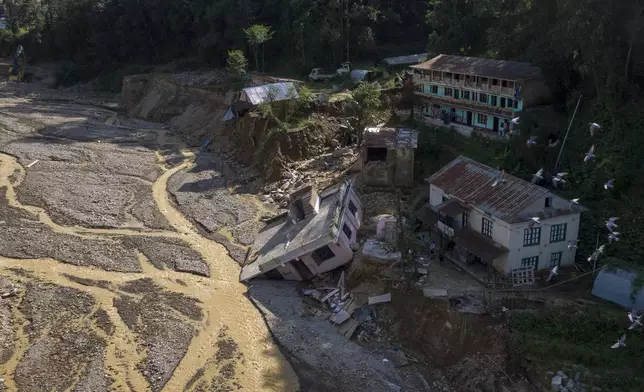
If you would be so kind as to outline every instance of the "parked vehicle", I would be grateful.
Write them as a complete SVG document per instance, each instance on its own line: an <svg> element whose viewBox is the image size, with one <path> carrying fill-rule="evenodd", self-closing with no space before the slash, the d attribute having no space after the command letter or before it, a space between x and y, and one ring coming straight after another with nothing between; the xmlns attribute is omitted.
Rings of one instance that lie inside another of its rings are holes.
<svg viewBox="0 0 644 392"><path fill-rule="evenodd" d="M350 63L346 62L342 63L341 67L334 72L328 71L325 72L322 68L313 68L308 76L310 80L319 81L328 81L340 75L347 74L351 71Z"/></svg>

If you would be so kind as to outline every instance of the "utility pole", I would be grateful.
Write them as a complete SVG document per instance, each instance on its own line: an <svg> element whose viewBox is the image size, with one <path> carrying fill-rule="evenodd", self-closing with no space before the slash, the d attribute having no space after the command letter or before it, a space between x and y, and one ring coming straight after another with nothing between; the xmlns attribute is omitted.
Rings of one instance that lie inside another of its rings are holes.
<svg viewBox="0 0 644 392"><path fill-rule="evenodd" d="M557 171L559 162L569 133L573 122L577 112L579 106L583 96L581 94L577 103L572 117L569 123L568 128L563 141L555 164L554 169L555 173Z"/></svg>

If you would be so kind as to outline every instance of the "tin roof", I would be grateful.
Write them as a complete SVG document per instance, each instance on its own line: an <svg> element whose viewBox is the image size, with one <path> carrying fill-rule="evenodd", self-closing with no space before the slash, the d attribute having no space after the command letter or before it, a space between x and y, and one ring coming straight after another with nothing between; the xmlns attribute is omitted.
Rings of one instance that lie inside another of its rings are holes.
<svg viewBox="0 0 644 392"><path fill-rule="evenodd" d="M367 147L409 148L417 149L418 139L418 131L407 128L395 128L373 127L366 127L363 136L362 146Z"/></svg>
<svg viewBox="0 0 644 392"><path fill-rule="evenodd" d="M416 64L421 62L427 59L428 53L422 53L420 54L415 54L402 56L390 57L384 58L383 61L388 65L397 65L412 64Z"/></svg>
<svg viewBox="0 0 644 392"><path fill-rule="evenodd" d="M639 288L635 294L635 298L632 297L633 289L632 282L639 276L635 273L621 269L609 270L604 268L598 274L593 285L592 291L592 295L612 302L627 308L644 308L644 288Z"/></svg>
<svg viewBox="0 0 644 392"><path fill-rule="evenodd" d="M537 67L530 64L530 63L480 58L459 56L441 54L425 62L411 67L417 69L433 70L463 74L510 80L533 79L537 79L541 77L541 70Z"/></svg>
<svg viewBox="0 0 644 392"><path fill-rule="evenodd" d="M299 94L293 82L283 82L281 83L275 83L252 87L243 88L243 91L253 105L258 105L264 102L271 101L280 101L295 98L295 99L299 98Z"/></svg>
<svg viewBox="0 0 644 392"><path fill-rule="evenodd" d="M506 173L500 171L466 157L460 156L425 180L429 183L441 189L446 193L466 203L509 223L515 223L529 220L533 216L544 218L578 213L587 210L582 206L569 207L570 203L552 193L547 189ZM545 204L539 211L526 211L529 207L539 200L545 200L545 196L558 199L558 205L566 205L564 209L545 208ZM505 180L496 186L491 185L501 177Z"/></svg>

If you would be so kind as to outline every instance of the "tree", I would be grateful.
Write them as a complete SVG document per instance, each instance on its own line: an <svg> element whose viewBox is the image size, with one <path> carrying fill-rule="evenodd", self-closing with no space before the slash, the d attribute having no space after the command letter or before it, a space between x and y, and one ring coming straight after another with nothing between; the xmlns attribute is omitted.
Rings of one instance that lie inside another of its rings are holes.
<svg viewBox="0 0 644 392"><path fill-rule="evenodd" d="M264 71L264 48L265 42L271 39L273 35L273 32L269 26L259 24L255 24L244 30L247 40L253 51L255 60L256 70L259 70L259 51L260 45L262 50L262 71Z"/></svg>
<svg viewBox="0 0 644 392"><path fill-rule="evenodd" d="M229 50L228 53L227 63L229 71L233 74L240 80L246 73L246 69L248 65L248 61L241 50Z"/></svg>

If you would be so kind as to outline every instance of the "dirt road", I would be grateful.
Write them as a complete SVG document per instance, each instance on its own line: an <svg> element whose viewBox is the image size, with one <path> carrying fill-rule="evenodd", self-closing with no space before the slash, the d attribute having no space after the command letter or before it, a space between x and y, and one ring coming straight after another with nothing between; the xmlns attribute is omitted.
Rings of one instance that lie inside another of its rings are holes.
<svg viewBox="0 0 644 392"><path fill-rule="evenodd" d="M245 297L246 287L238 283L239 266L220 244L204 237L176 208L166 189L171 176L191 170L197 157L161 125L128 120L100 107L75 103L54 103L16 97L5 85L0 92L0 287L16 287L15 295L0 300L0 315L12 323L0 323L4 337L0 342L0 390L21 391L43 390L106 391L296 391L299 385L292 369L275 345L260 314Z"/></svg>

